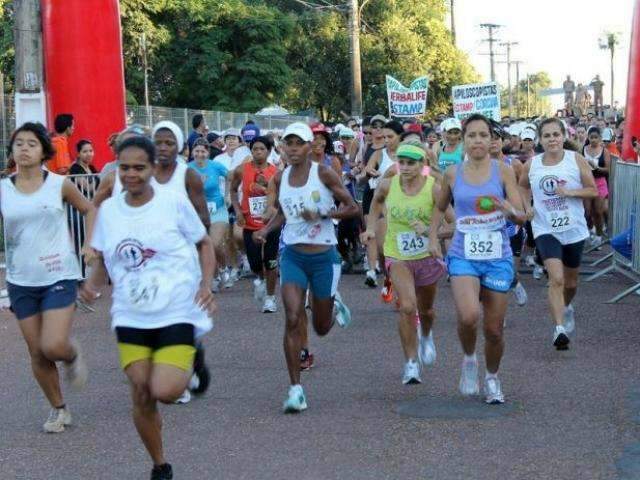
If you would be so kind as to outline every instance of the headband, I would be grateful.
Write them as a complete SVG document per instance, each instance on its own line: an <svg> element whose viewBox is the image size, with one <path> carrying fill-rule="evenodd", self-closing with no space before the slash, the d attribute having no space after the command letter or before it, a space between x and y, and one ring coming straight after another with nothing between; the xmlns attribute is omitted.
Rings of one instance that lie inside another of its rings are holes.
<svg viewBox="0 0 640 480"><path fill-rule="evenodd" d="M423 161L426 155L424 150L418 146L407 144L401 144L398 148L397 152L397 156L410 159L416 161Z"/></svg>

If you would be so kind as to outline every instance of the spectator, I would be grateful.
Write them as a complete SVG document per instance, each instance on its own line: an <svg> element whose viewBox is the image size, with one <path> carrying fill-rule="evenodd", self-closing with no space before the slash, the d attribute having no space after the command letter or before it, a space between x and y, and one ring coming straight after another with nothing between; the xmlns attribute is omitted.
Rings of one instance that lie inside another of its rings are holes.
<svg viewBox="0 0 640 480"><path fill-rule="evenodd" d="M50 171L63 175L67 175L72 162L68 142L69 137L73 134L74 128L74 119L72 114L64 113L56 116L54 123L55 134L52 139L52 144L56 153L46 164L46 168Z"/></svg>
<svg viewBox="0 0 640 480"><path fill-rule="evenodd" d="M197 114L193 116L192 121L193 130L189 136L187 142L189 152L188 161L194 160L191 154L194 142L199 138L204 138L206 134L208 128L205 121L203 114Z"/></svg>
<svg viewBox="0 0 640 480"><path fill-rule="evenodd" d="M213 160L217 156L223 153L224 145L225 147L224 140L221 135L216 132L209 132L206 138L209 145L209 159Z"/></svg>

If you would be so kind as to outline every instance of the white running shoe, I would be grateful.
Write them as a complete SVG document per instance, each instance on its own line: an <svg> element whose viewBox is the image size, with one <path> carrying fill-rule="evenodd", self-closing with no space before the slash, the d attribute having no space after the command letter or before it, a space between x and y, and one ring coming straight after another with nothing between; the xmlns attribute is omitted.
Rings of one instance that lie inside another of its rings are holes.
<svg viewBox="0 0 640 480"><path fill-rule="evenodd" d="M478 394L479 392L478 367L477 359L472 360L463 360L459 385L459 390L461 394L466 396Z"/></svg>
<svg viewBox="0 0 640 480"><path fill-rule="evenodd" d="M254 292L254 299L259 302L263 302L266 295L266 285L264 281L258 278L257 278L253 280Z"/></svg>
<svg viewBox="0 0 640 480"><path fill-rule="evenodd" d="M191 393L189 389L190 388L187 388L180 397L175 400L173 404L186 404L190 402L191 400Z"/></svg>
<svg viewBox="0 0 640 480"><path fill-rule="evenodd" d="M377 278L376 271L371 269L368 269L366 273L365 284L371 288L376 288L377 286Z"/></svg>
<svg viewBox="0 0 640 480"><path fill-rule="evenodd" d="M403 374L402 382L404 385L413 384L421 384L420 371L420 365L417 360L411 359L405 364Z"/></svg>
<svg viewBox="0 0 640 480"><path fill-rule="evenodd" d="M44 423L43 428L45 432L50 433L60 433L64 431L66 426L71 425L72 421L71 415L67 408L63 408L57 409L55 408L51 408L47 421Z"/></svg>
<svg viewBox="0 0 640 480"><path fill-rule="evenodd" d="M277 308L276 297L274 296L265 296L263 305L262 309L263 313L273 313L277 312Z"/></svg>
<svg viewBox="0 0 640 480"><path fill-rule="evenodd" d="M229 288L231 286L236 282L240 280L240 273L238 269L236 268L232 268L229 274L229 276L231 284L229 287L225 286L225 288Z"/></svg>
<svg viewBox="0 0 640 480"><path fill-rule="evenodd" d="M537 280L540 280L542 277L544 273L544 271L543 267L539 265L535 265L533 271L533 278Z"/></svg>
<svg viewBox="0 0 640 480"><path fill-rule="evenodd" d="M214 293L218 293L220 289L221 281L220 274L212 279L211 290Z"/></svg>
<svg viewBox="0 0 640 480"><path fill-rule="evenodd" d="M71 343L76 353L75 359L71 363L64 362L64 367L65 365L67 379L73 388L77 390L82 390L86 384L88 377L88 368L83 358L82 351L78 343L75 339L71 339Z"/></svg>
<svg viewBox="0 0 640 480"><path fill-rule="evenodd" d="M575 329L575 316L574 307L570 304L565 307L564 314L563 313L564 326L566 333L572 333Z"/></svg>
<svg viewBox="0 0 640 480"><path fill-rule="evenodd" d="M345 328L349 326L351 322L351 314L350 310L342 300L339 292L336 292L334 299L334 306L333 313L336 321L340 327Z"/></svg>
<svg viewBox="0 0 640 480"><path fill-rule="evenodd" d="M490 377L486 377L484 383L485 403L490 404L503 404L505 400L501 389L501 385L500 380L495 376Z"/></svg>
<svg viewBox="0 0 640 480"><path fill-rule="evenodd" d="M250 264L246 255L243 255L242 260L242 269L240 273L241 278L242 277L246 277L250 275L251 275L252 271L250 265Z"/></svg>
<svg viewBox="0 0 640 480"><path fill-rule="evenodd" d="M419 340L418 352L420 363L424 366L431 365L435 363L437 355L435 345L433 339L433 334L432 329L428 336L424 337L421 332L421 328L422 327L418 326L418 342Z"/></svg>
<svg viewBox="0 0 640 480"><path fill-rule="evenodd" d="M594 235L591 240L591 246L597 249L599 249L603 244L603 240L602 236Z"/></svg>
<svg viewBox="0 0 640 480"><path fill-rule="evenodd" d="M554 338L553 343L557 350L568 350L569 346L570 340L567 334L564 326L557 325L554 330Z"/></svg>
<svg viewBox="0 0 640 480"><path fill-rule="evenodd" d="M301 385L292 385L289 389L287 398L284 403L283 408L284 413L298 413L303 411L308 408L305 395L303 389Z"/></svg>
<svg viewBox="0 0 640 480"><path fill-rule="evenodd" d="M526 258L526 265L530 267L534 267L536 266L535 257L532 255L528 255Z"/></svg>
<svg viewBox="0 0 640 480"><path fill-rule="evenodd" d="M518 281L514 289L514 293L516 300L517 305L522 306L523 306L527 303L528 297L527 293L521 282Z"/></svg>

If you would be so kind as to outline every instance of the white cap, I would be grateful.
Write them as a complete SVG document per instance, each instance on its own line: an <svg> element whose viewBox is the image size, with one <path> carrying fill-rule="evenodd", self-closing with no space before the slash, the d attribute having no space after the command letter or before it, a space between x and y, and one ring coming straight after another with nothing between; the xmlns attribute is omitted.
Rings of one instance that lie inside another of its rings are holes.
<svg viewBox="0 0 640 480"><path fill-rule="evenodd" d="M305 142L309 142L313 141L314 136L309 126L305 123L300 122L296 122L287 126L283 134L283 139L285 139L289 136L294 135L299 137Z"/></svg>
<svg viewBox="0 0 640 480"><path fill-rule="evenodd" d="M535 141L536 137L536 132L532 129L528 127L525 127L520 133L520 138L523 140L530 140Z"/></svg>
<svg viewBox="0 0 640 480"><path fill-rule="evenodd" d="M184 144L184 135L182 131L178 125L171 121L165 120L167 121L161 121L155 124L152 130L152 137L154 137L157 132L162 129L166 129L172 132L175 136L179 151L183 150Z"/></svg>
<svg viewBox="0 0 640 480"><path fill-rule="evenodd" d="M604 128L602 131L602 140L605 141L611 142L614 138L614 134L612 129L610 128Z"/></svg>
<svg viewBox="0 0 640 480"><path fill-rule="evenodd" d="M338 131L338 134L340 138L355 138L355 134L352 129L346 127Z"/></svg>
<svg viewBox="0 0 640 480"><path fill-rule="evenodd" d="M462 130L462 126L460 120L456 118L447 118L442 122L440 126L442 130L446 132L452 129L455 129Z"/></svg>
<svg viewBox="0 0 640 480"><path fill-rule="evenodd" d="M521 132L525 129L525 124L521 122L519 122L510 125L507 130L510 135L513 136L520 136Z"/></svg>
<svg viewBox="0 0 640 480"><path fill-rule="evenodd" d="M233 136L238 137L242 142L242 135L240 129L234 128L228 128L224 133L224 138L231 136Z"/></svg>

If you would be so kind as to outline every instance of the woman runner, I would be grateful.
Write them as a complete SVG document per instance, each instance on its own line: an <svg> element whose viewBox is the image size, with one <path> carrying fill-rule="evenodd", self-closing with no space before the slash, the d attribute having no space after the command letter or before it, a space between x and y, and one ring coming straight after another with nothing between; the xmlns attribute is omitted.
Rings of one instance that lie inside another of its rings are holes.
<svg viewBox="0 0 640 480"><path fill-rule="evenodd" d="M210 288L215 262L211 241L198 215L186 196L152 185L155 162L155 149L153 143L145 137L134 137L124 141L118 149L120 179L127 193L106 200L100 208L91 243L98 254L91 277L84 283L81 294L84 301L91 302L97 297L97 289L106 269L113 283L112 325L117 337L121 365L131 384L134 424L154 464L151 480L173 479L171 466L164 457L162 434L162 422L156 403L172 403L183 394L192 375L196 337L211 329L211 321L207 315L215 306Z"/></svg>
<svg viewBox="0 0 640 480"><path fill-rule="evenodd" d="M591 245L595 247L599 247L603 244L604 228L608 211L608 178L611 161L611 155L607 149L603 146L601 130L597 127L591 127L588 131L588 144L584 146L582 151L592 171L594 179L598 192L598 197L586 200L585 205L587 212L587 216L590 217L595 228L596 232Z"/></svg>
<svg viewBox="0 0 640 480"><path fill-rule="evenodd" d="M70 337L77 294L77 282L82 277L69 233L64 202L72 205L86 218L87 232L91 232L95 209L70 180L43 168L43 163L52 158L55 152L47 132L41 124L25 123L13 133L9 145L18 172L0 181L0 202L6 246L6 278L10 304L28 348L34 376L51 406L50 413L43 427L46 433L61 433L73 421L63 398L56 361L63 362L71 385L81 389L86 382L88 373L78 343ZM91 260L91 252L84 248L87 260Z"/></svg>
<svg viewBox="0 0 640 480"><path fill-rule="evenodd" d="M507 305L507 294L513 279L512 254L506 229L505 219L520 224L524 222L521 198L518 191L513 170L490 157L491 125L487 118L479 114L473 114L466 120L462 133L468 161L448 167L444 174L441 193L431 220L429 247L436 258L443 258L437 236L437 228L447 207L453 199L456 218L456 228L448 253L448 267L454 299L458 316L458 333L464 353L459 389L464 396L479 393L478 364L475 352L478 325L483 310L486 369L484 389L486 403L504 403L504 398L497 374L504 349L503 328Z"/></svg>

